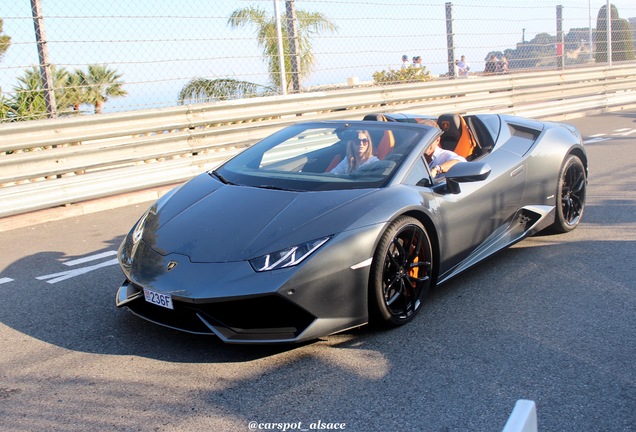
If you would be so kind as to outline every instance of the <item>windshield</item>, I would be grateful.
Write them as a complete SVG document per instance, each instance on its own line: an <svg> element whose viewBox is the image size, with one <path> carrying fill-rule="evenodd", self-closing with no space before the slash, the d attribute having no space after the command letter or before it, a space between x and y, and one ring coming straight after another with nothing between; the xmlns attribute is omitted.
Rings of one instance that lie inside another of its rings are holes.
<svg viewBox="0 0 636 432"><path fill-rule="evenodd" d="M302 191L372 188L383 187L388 183L406 156L428 131L425 127L406 126L396 122L323 122L319 123L303 123L288 127L254 145L210 173L225 183L266 188Z"/></svg>

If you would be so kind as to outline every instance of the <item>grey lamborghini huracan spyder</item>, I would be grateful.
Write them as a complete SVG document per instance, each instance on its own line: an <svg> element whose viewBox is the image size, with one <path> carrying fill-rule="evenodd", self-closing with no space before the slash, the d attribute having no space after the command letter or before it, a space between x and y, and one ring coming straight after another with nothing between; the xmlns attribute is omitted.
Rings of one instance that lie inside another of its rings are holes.
<svg viewBox="0 0 636 432"><path fill-rule="evenodd" d="M567 232L578 226L584 211L588 161L579 132L573 126L495 114L465 115L447 114L435 119L440 128L423 124L428 117L402 114L376 114L359 121L326 121L299 123L283 129L257 143L210 172L203 173L162 197L140 218L120 246L118 257L126 279L117 294L116 304L151 322L188 332L215 335L228 343L262 343L306 341L372 322L390 326L404 325L417 315L431 286L438 285L505 247L547 228L557 232ZM441 147L454 150L467 159L435 177L423 153L441 134ZM348 158L347 145L362 134L369 139L374 156L355 169L334 169Z"/></svg>

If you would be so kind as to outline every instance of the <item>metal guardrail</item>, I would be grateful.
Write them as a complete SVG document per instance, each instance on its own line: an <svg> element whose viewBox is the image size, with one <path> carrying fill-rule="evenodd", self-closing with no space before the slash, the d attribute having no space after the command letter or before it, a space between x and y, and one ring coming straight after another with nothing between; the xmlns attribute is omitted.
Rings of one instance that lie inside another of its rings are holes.
<svg viewBox="0 0 636 432"><path fill-rule="evenodd" d="M377 112L406 112L436 115L449 112L464 113L503 113L552 120L565 120L589 113L636 108L636 63L621 65L504 75L387 86L371 86L321 92L315 92L110 114L4 124L0 126L0 217L7 216L184 181L203 171L213 168L231 156L280 128L299 121L334 119L361 119L365 114Z"/></svg>

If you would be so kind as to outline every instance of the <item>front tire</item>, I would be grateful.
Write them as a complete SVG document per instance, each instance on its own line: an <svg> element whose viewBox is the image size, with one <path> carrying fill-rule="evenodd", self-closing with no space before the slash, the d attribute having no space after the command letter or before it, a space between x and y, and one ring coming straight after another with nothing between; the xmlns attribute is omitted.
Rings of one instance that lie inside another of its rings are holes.
<svg viewBox="0 0 636 432"><path fill-rule="evenodd" d="M585 168L580 159L576 156L571 155L565 161L560 172L557 192L556 213L555 222L553 226L554 231L558 233L564 233L574 230L579 224L583 214L585 205L587 181Z"/></svg>
<svg viewBox="0 0 636 432"><path fill-rule="evenodd" d="M424 226L415 218L404 216L392 222L382 236L374 255L371 271L369 293L370 317L372 321L384 326L393 327L405 324L414 318L422 306L422 302L430 287L433 264L431 242Z"/></svg>

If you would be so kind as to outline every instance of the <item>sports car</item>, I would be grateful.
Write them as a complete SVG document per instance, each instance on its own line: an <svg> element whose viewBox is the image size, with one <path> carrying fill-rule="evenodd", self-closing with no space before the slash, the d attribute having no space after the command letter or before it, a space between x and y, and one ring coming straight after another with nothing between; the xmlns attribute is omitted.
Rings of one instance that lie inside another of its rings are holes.
<svg viewBox="0 0 636 432"><path fill-rule="evenodd" d="M239 153L214 170L201 174L163 196L147 210L123 240L117 254L125 279L116 296L116 304L153 323L192 333L215 335L226 343L271 343L308 341L370 323L388 327L406 324L424 307L428 291L497 252L546 228L563 234L578 227L584 210L589 162L579 132L571 125L493 114L445 114L436 118L408 114L382 113L355 120L303 122L288 126ZM439 175L428 164L424 151L434 144L456 152L466 159ZM333 169L349 157L346 146L362 136L372 147L373 156L365 163L346 170Z"/></svg>

